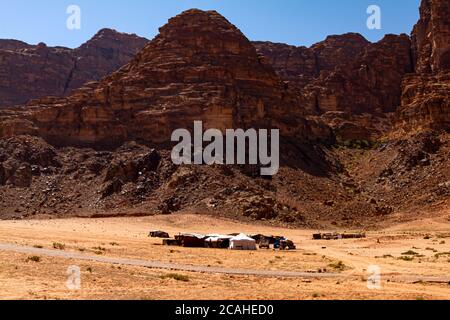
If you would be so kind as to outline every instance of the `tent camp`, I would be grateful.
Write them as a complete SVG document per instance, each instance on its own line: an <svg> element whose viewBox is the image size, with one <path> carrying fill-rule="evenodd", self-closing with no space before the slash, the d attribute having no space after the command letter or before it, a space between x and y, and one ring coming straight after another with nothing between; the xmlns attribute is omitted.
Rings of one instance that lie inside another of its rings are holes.
<svg viewBox="0 0 450 320"><path fill-rule="evenodd" d="M211 248L218 248L225 249L229 248L230 244L230 239L234 236L220 235L208 235L208 237L205 241L205 243L206 247Z"/></svg>
<svg viewBox="0 0 450 320"><path fill-rule="evenodd" d="M179 242L182 247L199 248L205 247L205 241L206 237L205 235L197 234L180 234L174 237Z"/></svg>
<svg viewBox="0 0 450 320"><path fill-rule="evenodd" d="M255 240L249 237L244 234L240 234L236 236L235 236L230 239L230 249L233 250L257 250L256 244Z"/></svg>

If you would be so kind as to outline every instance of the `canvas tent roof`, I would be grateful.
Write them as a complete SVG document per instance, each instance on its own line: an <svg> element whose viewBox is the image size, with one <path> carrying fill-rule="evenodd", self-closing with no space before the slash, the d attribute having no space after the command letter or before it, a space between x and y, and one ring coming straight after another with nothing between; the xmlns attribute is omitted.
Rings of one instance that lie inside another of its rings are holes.
<svg viewBox="0 0 450 320"><path fill-rule="evenodd" d="M242 240L255 241L255 240L251 238L246 235L241 233L241 234L238 235L231 238L231 240Z"/></svg>
<svg viewBox="0 0 450 320"><path fill-rule="evenodd" d="M202 234L188 233L183 233L185 234L181 234L178 236L185 237L190 237L195 238L202 239L206 238L206 236Z"/></svg>
<svg viewBox="0 0 450 320"><path fill-rule="evenodd" d="M235 250L256 250L256 241L253 239L244 234L240 234L230 239L230 249Z"/></svg>
<svg viewBox="0 0 450 320"><path fill-rule="evenodd" d="M212 242L221 240L225 240L233 238L233 236L225 235L215 234L211 234L206 236L209 237L205 240L207 241L211 241Z"/></svg>

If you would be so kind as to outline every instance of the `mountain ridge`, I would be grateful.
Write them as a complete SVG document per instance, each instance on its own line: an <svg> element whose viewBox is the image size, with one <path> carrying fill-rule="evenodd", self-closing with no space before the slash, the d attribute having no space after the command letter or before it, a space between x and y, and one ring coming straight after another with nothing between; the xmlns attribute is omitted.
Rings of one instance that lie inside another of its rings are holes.
<svg viewBox="0 0 450 320"><path fill-rule="evenodd" d="M360 38L355 45L341 51L340 43L347 37L333 37L317 46L315 51L301 49L294 63L268 63L269 57L260 52L237 28L217 12L191 10L173 18L161 28L161 32L124 66L98 81L88 82L65 97L47 97L31 100L25 105L0 110L0 218L31 218L77 216L104 216L185 212L205 213L245 220L312 228L329 227L375 228L381 221L414 220L424 211L448 206L450 191L450 168L448 164L450 141L446 124L448 105L448 80L445 67L445 51L439 50L427 60L438 58L440 68L433 73L412 73L418 60L411 58L411 40L406 35L388 36L378 43L368 43ZM170 140L173 129L191 129L194 120L202 120L207 128L280 128L280 172L270 179L258 176L258 166L175 166L170 157ZM428 22L438 26L442 19L426 9L421 11L432 13ZM427 47L434 43L429 37L415 40ZM439 27L433 37L442 37Z"/></svg>
<svg viewBox="0 0 450 320"><path fill-rule="evenodd" d="M102 29L87 42L74 49L62 47L49 47L44 43L32 45L16 40L0 40L0 108L23 104L30 100L47 96L63 96L68 94L74 89L78 88L86 82L98 80L117 69L130 60L145 44L148 40L132 34L121 33L111 29Z"/></svg>

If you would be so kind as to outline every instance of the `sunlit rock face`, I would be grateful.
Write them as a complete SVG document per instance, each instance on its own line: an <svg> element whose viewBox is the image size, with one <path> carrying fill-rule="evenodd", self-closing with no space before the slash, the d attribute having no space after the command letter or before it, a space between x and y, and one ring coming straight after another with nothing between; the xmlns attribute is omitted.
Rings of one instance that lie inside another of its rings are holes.
<svg viewBox="0 0 450 320"><path fill-rule="evenodd" d="M423 0L420 9L421 16L412 33L412 45L416 74L404 78L402 103L397 115L397 126L406 130L437 129L450 130L450 13L450 2L442 0Z"/></svg>
<svg viewBox="0 0 450 320"><path fill-rule="evenodd" d="M129 62L149 40L134 35L126 34L109 29L102 29L90 40L78 48L74 49L59 47L49 47L43 43L33 46L17 40L0 40L0 108L26 103L28 100L50 96L63 96L68 95L75 89L80 87L88 81L99 80Z"/></svg>
<svg viewBox="0 0 450 320"><path fill-rule="evenodd" d="M263 63L254 46L237 28L215 11L189 10L173 18L160 29L160 34L145 46L132 61L116 72L98 82L90 82L64 99L45 98L29 102L27 108L19 118L28 121L30 129L54 144L63 145L71 144L90 145L117 145L127 140L142 140L154 143L164 143L170 141L172 132L179 128L191 128L195 120L203 121L205 128L216 128L222 130L229 128L277 128L285 135L307 140L330 139L331 131L319 121L308 121L302 116L303 110L295 103L296 99L288 93L283 83L270 66ZM7 119L2 126L10 128L12 123Z"/></svg>

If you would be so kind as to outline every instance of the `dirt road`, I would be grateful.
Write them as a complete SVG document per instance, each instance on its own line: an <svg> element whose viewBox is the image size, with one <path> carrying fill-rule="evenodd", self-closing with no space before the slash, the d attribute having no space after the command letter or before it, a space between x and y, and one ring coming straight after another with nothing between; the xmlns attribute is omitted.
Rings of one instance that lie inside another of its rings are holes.
<svg viewBox="0 0 450 320"><path fill-rule="evenodd" d="M236 269L202 266L196 266L135 259L116 258L99 256L95 256L77 253L55 250L44 249L17 245L0 243L0 251L7 251L19 253L42 255L51 257L103 263L118 265L124 265L158 269L215 274L220 274L244 276L270 277L275 278L293 278L316 279L347 279L360 277L361 275L355 274L321 273L278 271L255 270L247 269ZM450 283L450 276L442 276L436 277L407 274L387 275L391 281L409 282Z"/></svg>
<svg viewBox="0 0 450 320"><path fill-rule="evenodd" d="M450 298L450 273L448 267L450 260L450 229L447 218L449 211L443 218L427 219L367 233L367 238L336 241L313 241L310 230L290 229L243 223L193 214L131 218L0 221L0 299L139 299L183 299L192 300L218 298L228 300L272 299L276 300L329 299L386 299L429 300ZM239 232L247 234L278 234L286 236L298 244L297 251L260 250L252 252L163 246L160 239L148 238L148 230L164 230L174 235L187 231L205 234L212 231L224 234ZM67 288L67 269L73 264L81 270L82 290L72 291ZM371 265L381 268L381 288L373 290L367 285Z"/></svg>
<svg viewBox="0 0 450 320"><path fill-rule="evenodd" d="M289 277L302 278L336 278L340 276L339 274L329 273L320 273L320 274L301 272L277 271L270 271L243 269L234 269L200 266L195 266L144 260L116 258L97 256L85 255L85 254L54 250L43 249L31 247L14 245L15 244L4 244L0 243L0 251L10 251L18 253L33 254L59 258L98 262L111 264L143 267L155 269L175 270L180 271L206 273L253 276L291 278Z"/></svg>

